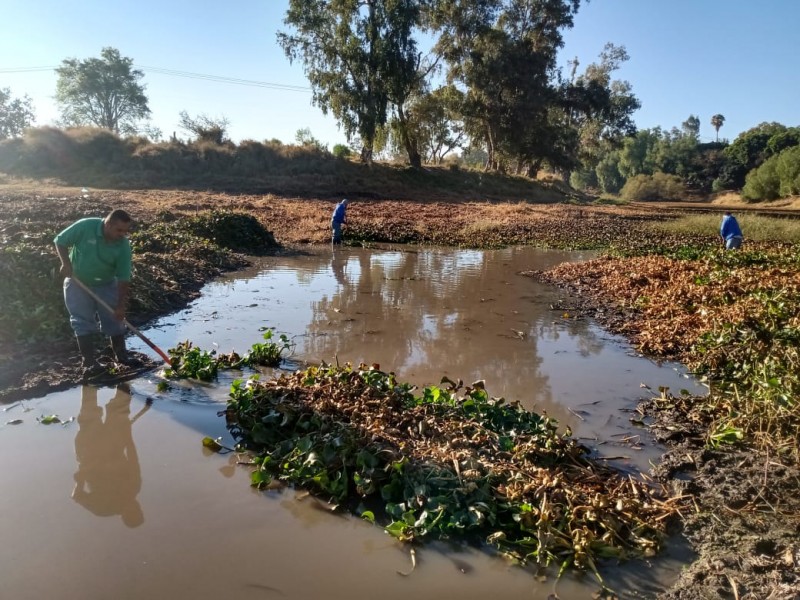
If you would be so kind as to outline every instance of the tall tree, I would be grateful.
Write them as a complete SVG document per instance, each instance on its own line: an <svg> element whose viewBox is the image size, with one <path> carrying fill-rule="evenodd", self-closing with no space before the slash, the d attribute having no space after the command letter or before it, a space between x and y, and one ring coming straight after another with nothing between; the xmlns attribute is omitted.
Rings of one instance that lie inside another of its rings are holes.
<svg viewBox="0 0 800 600"><path fill-rule="evenodd" d="M453 86L444 86L425 94L415 97L410 104L408 111L409 127L418 144L419 151L423 153L427 162L440 164L446 155L460 146L466 139L459 113L460 107L463 103L463 93Z"/></svg>
<svg viewBox="0 0 800 600"><path fill-rule="evenodd" d="M715 130L716 134L716 140L718 143L719 139L718 135L719 129L724 125L725 118L722 114L714 114L711 119L711 123Z"/></svg>
<svg viewBox="0 0 800 600"><path fill-rule="evenodd" d="M139 82L143 75L143 71L133 68L133 59L122 57L117 49L106 46L101 52L101 57L79 60L75 58L65 59L56 71L58 76L56 98L61 107L63 121L69 125L94 125L119 133L133 133L137 131L137 120L148 118L150 113L144 85Z"/></svg>
<svg viewBox="0 0 800 600"><path fill-rule="evenodd" d="M689 137L697 142L699 137L700 123L700 118L694 115L690 115L681 125L681 132L684 137Z"/></svg>
<svg viewBox="0 0 800 600"><path fill-rule="evenodd" d="M436 48L449 65L448 80L466 91L463 112L466 127L473 140L481 140L488 152L488 168L503 169L509 160L516 161L518 167L525 163L532 172L541 161L559 159L563 146L574 142L565 138L561 123L552 121L553 107L557 104L558 96L555 84L557 50L563 46L562 29L572 27L574 15L580 4L579 0L440 0L434 13L433 26L442 33Z"/></svg>
<svg viewBox="0 0 800 600"><path fill-rule="evenodd" d="M612 80L613 72L617 70L630 58L625 47L607 43L599 56L600 60L589 65L583 74L575 78L574 69L569 84L564 87L564 94L569 126L577 128L579 137L578 157L584 169L593 170L606 153L621 146L623 139L634 134L636 129L631 116L642 105L633 93L631 84L625 80ZM577 59L571 64L576 65Z"/></svg>
<svg viewBox="0 0 800 600"><path fill-rule="evenodd" d="M362 144L362 160L369 163L372 159L377 130L386 123L390 102L398 108L398 117L404 121L403 105L419 82L418 72L420 61L412 31L419 25L421 0L290 0L284 23L294 29L292 33L278 32L278 41L291 61L302 60L313 91L313 102L326 113L330 110L344 128L348 140L359 137Z"/></svg>
<svg viewBox="0 0 800 600"><path fill-rule="evenodd" d="M32 124L34 120L34 115L31 104L31 100L28 96L12 99L10 88L0 88L0 140L18 136L22 133L24 129Z"/></svg>

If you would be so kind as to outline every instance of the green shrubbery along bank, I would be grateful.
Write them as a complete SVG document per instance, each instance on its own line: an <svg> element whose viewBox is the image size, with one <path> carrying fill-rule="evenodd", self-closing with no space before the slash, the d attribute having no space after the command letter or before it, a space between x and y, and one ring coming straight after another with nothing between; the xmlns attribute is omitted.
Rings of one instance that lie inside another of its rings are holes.
<svg viewBox="0 0 800 600"><path fill-rule="evenodd" d="M699 118L690 116L679 129L664 130L658 127L642 130L626 138L616 147L608 147L586 159L572 172L570 183L578 190L596 189L604 193L619 194L627 200L649 201L682 199L689 194L701 195L728 190L741 190L745 198L752 201L769 200L800 194L800 127L789 127L776 123L763 123L742 133L731 143L724 141L705 143L699 142Z"/></svg>

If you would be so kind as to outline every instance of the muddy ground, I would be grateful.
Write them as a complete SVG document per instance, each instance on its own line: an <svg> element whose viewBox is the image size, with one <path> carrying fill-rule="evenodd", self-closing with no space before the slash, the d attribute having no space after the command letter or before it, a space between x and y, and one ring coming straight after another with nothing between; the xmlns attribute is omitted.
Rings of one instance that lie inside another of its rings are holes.
<svg viewBox="0 0 800 600"><path fill-rule="evenodd" d="M703 431L696 423L686 420L682 411L651 398L640 405L657 435L670 449L653 473L673 489L689 496L691 509L684 514L684 533L697 555L673 587L658 597L673 600L719 598L783 600L800 598L800 473L796 465L781 464L772 457L744 449L724 452L705 450ZM523 202L443 202L381 201L351 198L349 234L367 242L427 243L491 247L505 243L589 248L608 243L633 245L648 237L647 227L653 220L679 217L682 207L630 207L527 204ZM112 207L125 208L139 221L150 222L167 214L178 217L216 208L246 211L258 217L284 247L328 242L330 213L337 198L315 200L175 191L107 192L92 191L88 199L75 195L77 190L39 187L28 190L0 191L0 231L16 235L46 224L59 228L83 216L100 216ZM22 346L0 338L0 402L39 395L80 382L77 351L69 335L42 342ZM569 291L570 307L629 337L635 343L647 334L646 324L638 324L636 311L621 308L607 290L536 274ZM191 302L205 282L226 269L246 264L246 256L224 266L204 264L200 259L186 259L162 276L169 292L160 306L151 306L128 316L138 326ZM170 256L136 257L137 265L152 267Z"/></svg>
<svg viewBox="0 0 800 600"><path fill-rule="evenodd" d="M640 401L639 410L658 440L670 449L651 472L674 493L688 496L691 502L682 517L682 532L697 556L671 588L658 596L659 600L735 599L740 600L800 600L800 468L795 464L782 463L768 454L748 449L715 451L705 446L706 432L702 424L688 418L676 399L654 396ZM569 291L569 298L559 308L597 321L609 330L624 335L641 348L643 338L663 349L667 344L653 327L648 327L636 310L621 307L609 290L597 285L597 272L589 275L584 271L580 277L564 279L552 273L526 273ZM672 356L681 357L677 350Z"/></svg>

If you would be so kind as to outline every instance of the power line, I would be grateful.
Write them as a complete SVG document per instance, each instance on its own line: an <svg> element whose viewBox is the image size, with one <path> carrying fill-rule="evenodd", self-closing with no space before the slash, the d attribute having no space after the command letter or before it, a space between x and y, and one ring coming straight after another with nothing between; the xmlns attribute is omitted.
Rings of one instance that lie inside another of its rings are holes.
<svg viewBox="0 0 800 600"><path fill-rule="evenodd" d="M211 81L230 84L260 87L271 89L276 89L289 91L310 92L310 88L303 86L276 83L205 74L140 65L135 65L139 68L145 71L172 76Z"/></svg>
<svg viewBox="0 0 800 600"><path fill-rule="evenodd" d="M40 67L27 67L5 68L0 68L0 73L24 73L29 72L48 71L53 70L58 67L50 66L42 66Z"/></svg>
<svg viewBox="0 0 800 600"><path fill-rule="evenodd" d="M215 75L199 73L141 65L134 65L135 67L145 71L169 76L187 78L236 85L240 85L278 90L301 92L311 92L311 88L302 86L237 78ZM0 74L6 73L10 74L15 73L41 72L54 70L59 67L51 66L40 66L38 67L20 67L0 68Z"/></svg>

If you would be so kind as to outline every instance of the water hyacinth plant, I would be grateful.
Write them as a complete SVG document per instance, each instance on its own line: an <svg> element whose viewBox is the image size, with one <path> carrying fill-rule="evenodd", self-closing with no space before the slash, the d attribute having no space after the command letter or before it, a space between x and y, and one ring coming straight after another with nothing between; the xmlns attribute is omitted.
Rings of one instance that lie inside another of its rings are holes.
<svg viewBox="0 0 800 600"><path fill-rule="evenodd" d="M299 486L384 527L394 537L407 542L436 538L483 539L518 560L597 570L596 559L652 555L658 550L667 520L676 511L676 500L665 498L645 483L591 460L586 449L567 434L559 435L555 420L526 410L518 404L489 396L481 381L466 387L447 379L416 394L413 386L396 381L395 376L374 367L331 366L325 364L265 381L234 382L226 414L232 435L253 454L252 485L265 488L274 479Z"/></svg>
<svg viewBox="0 0 800 600"><path fill-rule="evenodd" d="M269 366L278 367L283 359L294 349L294 343L284 334L280 334L277 341L272 341L274 333L270 330L263 332L264 342L255 343L245 355L241 356L235 352L219 355L214 351L205 351L193 346L190 341L180 342L177 347L168 350L171 360L172 368L165 370L165 376L173 378L192 378L204 381L210 381L216 379L219 369L240 369L244 367Z"/></svg>

